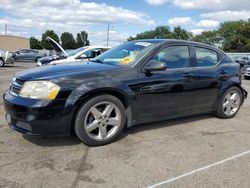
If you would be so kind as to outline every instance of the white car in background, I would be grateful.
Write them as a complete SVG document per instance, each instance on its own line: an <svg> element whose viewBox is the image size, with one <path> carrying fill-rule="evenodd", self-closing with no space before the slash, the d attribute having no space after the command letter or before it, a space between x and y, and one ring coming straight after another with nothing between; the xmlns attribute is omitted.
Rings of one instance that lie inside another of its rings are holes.
<svg viewBox="0 0 250 188"><path fill-rule="evenodd" d="M101 45L89 46L82 47L74 50L67 51L63 49L61 45L59 45L56 41L49 37L47 39L49 44L51 45L54 50L55 53L52 55L44 57L39 59L37 63L38 66L53 65L65 63L87 62L91 59L92 59L106 51L112 48L113 47Z"/></svg>
<svg viewBox="0 0 250 188"><path fill-rule="evenodd" d="M13 54L10 52L4 50L0 48L0 67L2 67L6 64L14 64Z"/></svg>
<svg viewBox="0 0 250 188"><path fill-rule="evenodd" d="M65 59L63 59L52 61L48 64L53 65L55 65L65 63L71 63L82 62L86 61L86 62L96 57L106 51L112 48L113 47L107 46L98 45L94 45L92 46L87 46L76 49L71 51L67 53L67 58Z"/></svg>

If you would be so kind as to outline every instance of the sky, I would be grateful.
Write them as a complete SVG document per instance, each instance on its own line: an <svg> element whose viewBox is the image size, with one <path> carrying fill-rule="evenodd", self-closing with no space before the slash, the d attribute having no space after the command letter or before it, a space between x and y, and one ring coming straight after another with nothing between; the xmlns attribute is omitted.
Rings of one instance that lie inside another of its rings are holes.
<svg viewBox="0 0 250 188"><path fill-rule="evenodd" d="M8 34L29 37L33 36L40 39L42 33L48 29L53 29L59 36L63 32L72 32L75 36L77 32L84 30L88 32L91 44L106 44L107 32L107 27L110 23L110 44L115 45L125 41L130 36L134 36L138 33L153 29L157 26L162 25L167 25L171 27L180 26L197 35L203 31L217 29L220 23L225 21L242 19L247 20L250 16L250 0L0 0L0 34L5 34L5 22L8 26Z"/></svg>

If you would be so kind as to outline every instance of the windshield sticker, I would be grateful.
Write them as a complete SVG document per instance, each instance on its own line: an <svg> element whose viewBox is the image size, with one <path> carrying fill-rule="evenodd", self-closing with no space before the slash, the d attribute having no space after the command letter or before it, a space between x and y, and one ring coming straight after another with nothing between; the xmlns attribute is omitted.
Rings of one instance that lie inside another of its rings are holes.
<svg viewBox="0 0 250 188"><path fill-rule="evenodd" d="M151 43L145 42L138 42L134 44L137 45L148 47L147 46L151 45Z"/></svg>
<svg viewBox="0 0 250 188"><path fill-rule="evenodd" d="M132 62L133 60L133 58L129 56L126 57L120 60L120 63L126 65Z"/></svg>

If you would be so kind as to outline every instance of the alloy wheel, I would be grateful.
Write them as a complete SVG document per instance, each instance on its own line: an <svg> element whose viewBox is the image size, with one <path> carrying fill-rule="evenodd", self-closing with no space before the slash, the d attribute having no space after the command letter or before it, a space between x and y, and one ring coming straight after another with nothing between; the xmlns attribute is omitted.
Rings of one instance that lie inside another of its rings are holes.
<svg viewBox="0 0 250 188"><path fill-rule="evenodd" d="M223 109L224 113L228 116L231 116L235 114L238 110L240 106L241 100L240 93L237 91L232 91L230 92L225 96L223 104Z"/></svg>
<svg viewBox="0 0 250 188"><path fill-rule="evenodd" d="M118 130L121 125L121 113L119 109L116 105L111 102L101 102L90 108L90 109L87 113L87 114L84 121L84 128L89 137L97 141L103 141L108 139L115 135L115 134Z"/></svg>

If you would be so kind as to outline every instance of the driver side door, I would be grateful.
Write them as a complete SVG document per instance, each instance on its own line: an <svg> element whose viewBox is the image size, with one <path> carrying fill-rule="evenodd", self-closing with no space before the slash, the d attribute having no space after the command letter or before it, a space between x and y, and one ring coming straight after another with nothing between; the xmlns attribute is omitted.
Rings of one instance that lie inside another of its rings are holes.
<svg viewBox="0 0 250 188"><path fill-rule="evenodd" d="M190 49L189 45L176 45L172 46L168 46L161 49L154 55L150 59L144 66L150 66L151 61L158 61L166 63L167 68L165 71L161 71L151 72L150 74L146 74L143 72L139 72L139 84L138 115L138 119L139 123L143 123L162 120L187 115L191 113L193 102L193 95L194 93L193 88L192 75L193 73L191 64Z"/></svg>

